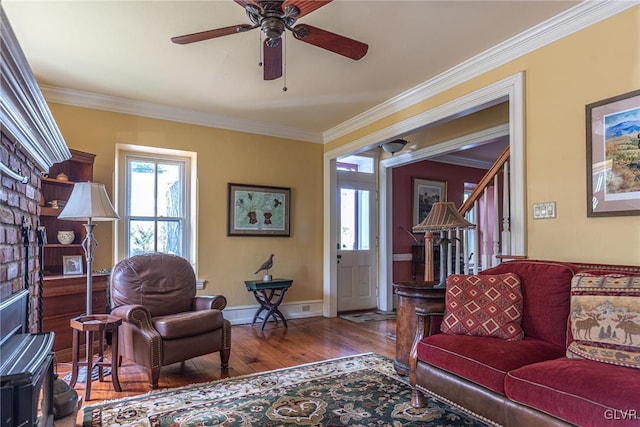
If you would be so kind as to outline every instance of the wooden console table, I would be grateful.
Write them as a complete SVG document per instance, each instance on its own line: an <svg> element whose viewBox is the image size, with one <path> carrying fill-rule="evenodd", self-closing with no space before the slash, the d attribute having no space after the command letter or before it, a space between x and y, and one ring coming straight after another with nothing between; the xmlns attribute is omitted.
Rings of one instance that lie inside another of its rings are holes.
<svg viewBox="0 0 640 427"><path fill-rule="evenodd" d="M433 314L442 314L444 310L445 292L445 288L433 288L440 282L434 281L412 281L393 284L394 292L398 297L396 328L396 357L394 361L394 368L401 375L408 375L409 371L409 358L415 335L417 326L417 316L415 312L417 307L419 307ZM430 317L425 317L426 322L425 327L427 335L431 329Z"/></svg>
<svg viewBox="0 0 640 427"><path fill-rule="evenodd" d="M247 289L252 292L256 300L260 305L253 318L252 325L256 322L262 312L264 311L268 312L261 318L263 321L261 330L264 330L267 321L271 316L277 323L280 318L286 328L288 327L284 315L277 309L283 300L285 293L294 281L290 279L272 279L271 281L253 280L244 281Z"/></svg>

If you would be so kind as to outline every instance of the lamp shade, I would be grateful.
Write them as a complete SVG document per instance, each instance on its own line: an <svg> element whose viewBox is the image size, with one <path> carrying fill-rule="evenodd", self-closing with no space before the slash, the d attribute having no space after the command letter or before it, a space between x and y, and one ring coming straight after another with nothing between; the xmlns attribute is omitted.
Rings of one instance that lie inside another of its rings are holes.
<svg viewBox="0 0 640 427"><path fill-rule="evenodd" d="M475 227L475 225L466 220L458 211L453 202L437 202L434 203L430 212L424 220L419 224L413 227L413 231L418 232L450 229L459 228L466 228Z"/></svg>
<svg viewBox="0 0 640 427"><path fill-rule="evenodd" d="M111 203L108 196L104 185L100 183L90 182L82 182L80 183L75 183L69 199L66 205L58 217L59 219L81 221L85 220L98 221L112 221L119 218L119 217Z"/></svg>

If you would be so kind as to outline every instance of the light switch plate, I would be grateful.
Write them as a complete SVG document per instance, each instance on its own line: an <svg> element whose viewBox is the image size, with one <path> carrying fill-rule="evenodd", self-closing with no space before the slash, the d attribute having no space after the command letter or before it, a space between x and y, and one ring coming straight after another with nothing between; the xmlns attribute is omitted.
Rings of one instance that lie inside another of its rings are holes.
<svg viewBox="0 0 640 427"><path fill-rule="evenodd" d="M545 219L556 218L556 202L544 202L540 203L533 203L533 219Z"/></svg>

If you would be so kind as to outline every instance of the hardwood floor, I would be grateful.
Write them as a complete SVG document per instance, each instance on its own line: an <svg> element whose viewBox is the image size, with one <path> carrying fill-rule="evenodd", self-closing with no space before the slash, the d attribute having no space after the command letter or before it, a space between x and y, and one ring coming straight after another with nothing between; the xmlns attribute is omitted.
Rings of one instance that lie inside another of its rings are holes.
<svg viewBox="0 0 640 427"><path fill-rule="evenodd" d="M396 333L396 320L391 320L356 323L338 318L327 318L317 317L313 318L287 320L289 328L270 322L262 332L259 325L242 325L232 326L232 342L230 366L227 372L221 372L219 353L203 356L187 361L183 371L178 363L162 368L160 378L159 389L172 388L259 372L288 367L311 362L369 352L374 352L394 359L396 341L390 337ZM104 383L93 381L91 391L91 401L83 402L83 406L99 403L103 400L109 400L142 394L150 391L145 370L125 359L120 369L119 379L123 392L114 392L109 376ZM62 379L70 370L70 363L57 363L57 372ZM84 383L78 383L75 388L80 396L84 397ZM82 416L80 410L77 420L81 424Z"/></svg>

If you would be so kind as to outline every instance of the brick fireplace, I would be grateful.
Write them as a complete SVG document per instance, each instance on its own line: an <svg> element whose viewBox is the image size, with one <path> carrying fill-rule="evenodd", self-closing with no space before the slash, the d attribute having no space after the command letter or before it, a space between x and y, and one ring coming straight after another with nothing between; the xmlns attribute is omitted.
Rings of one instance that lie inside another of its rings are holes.
<svg viewBox="0 0 640 427"><path fill-rule="evenodd" d="M13 294L25 289L29 291L28 306L28 327L31 332L35 332L37 328L39 306L38 301L39 292L38 283L38 249L35 232L38 222L38 201L40 197L40 172L22 149L21 145L15 143L5 134L1 132L0 160L13 171L26 178L26 183L13 176L2 174L0 186L0 222L3 226L0 230L0 300L4 300ZM25 248L25 237L28 242Z"/></svg>

